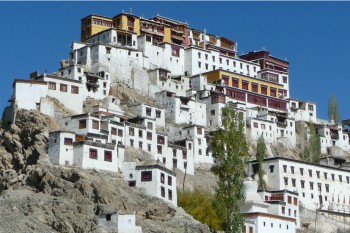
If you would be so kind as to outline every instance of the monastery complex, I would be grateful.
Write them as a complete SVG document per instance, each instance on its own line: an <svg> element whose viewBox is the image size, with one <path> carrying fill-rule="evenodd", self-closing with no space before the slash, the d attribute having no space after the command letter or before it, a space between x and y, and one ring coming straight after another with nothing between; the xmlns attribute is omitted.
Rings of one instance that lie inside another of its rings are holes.
<svg viewBox="0 0 350 233"><path fill-rule="evenodd" d="M157 15L148 19L129 13L121 13L111 18L95 15L89 15L81 20L81 41L72 43L68 60L62 60L60 69L51 74L35 72L30 74L30 79L16 79L13 83L13 94L3 116L3 124L10 125L16 121L17 109L37 110L56 119L60 126L60 130L49 134L48 155L53 164L119 172L131 186L144 188L148 194L166 200L170 205L177 206L176 169L194 176L198 167L210 167L214 162L211 150L211 139L214 132L221 128L221 108L228 106L236 110L244 118L246 135L249 142L255 142L262 135L268 145L282 145L287 148L296 148L300 137L308 141L310 136L310 123L314 124L321 141L321 164L314 164L288 158L282 155L265 159L263 165L267 189L258 191L256 182L252 179L246 179L246 202L242 208L245 218L243 232L250 233L295 232L302 224L299 211L299 206L318 211L335 218L346 216L347 221L350 225L350 164L343 156L350 151L349 127L350 119L338 124L317 118L317 106L315 102L293 99L290 94L289 62L271 55L268 50L254 51L238 56L237 43L230 39L191 28L189 24ZM118 97L129 98L126 89L134 90L144 101L130 103L121 101ZM152 158L141 165L131 158L132 151L140 151ZM256 179L258 161L249 161L249 176ZM70 113L62 114L58 109L61 105ZM103 217L101 222L112 221ZM134 232L141 232L136 226Z"/></svg>

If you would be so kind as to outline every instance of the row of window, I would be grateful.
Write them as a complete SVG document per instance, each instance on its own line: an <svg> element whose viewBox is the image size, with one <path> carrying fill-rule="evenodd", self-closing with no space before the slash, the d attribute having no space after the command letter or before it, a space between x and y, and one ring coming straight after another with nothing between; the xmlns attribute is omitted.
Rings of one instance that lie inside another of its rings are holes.
<svg viewBox="0 0 350 233"><path fill-rule="evenodd" d="M249 85L252 92L259 93L265 95L269 94L268 93L268 86L261 84L260 85L260 92L259 89L259 84L254 82L250 82L246 80L241 80L237 78L232 78L232 87L239 88L239 84L241 81L241 86L243 90L249 90ZM287 90L284 90L280 89L277 91L277 88L271 87L270 88L270 96L275 97L277 97L277 93L278 93L278 98L283 98L287 96ZM229 83L230 77L225 75L222 75L222 80L224 81L224 85L229 86Z"/></svg>
<svg viewBox="0 0 350 233"><path fill-rule="evenodd" d="M146 107L146 114L147 116L151 116L152 110L152 108ZM157 110L155 111L156 115L156 118L160 118L161 116L161 110Z"/></svg>
<svg viewBox="0 0 350 233"><path fill-rule="evenodd" d="M308 173L309 177L313 177L313 173L314 173L312 169L308 169ZM295 170L294 166L290 166L290 172L291 174L295 174ZM327 172L323 172L323 177L326 181L328 178L329 177ZM321 179L321 173L320 171L316 171L316 175L318 179ZM304 174L304 168L299 168L300 174L302 177ZM343 182L343 175L338 175L338 178L339 182ZM350 184L350 176L346 176L346 183L349 184ZM284 173L287 173L287 165L283 165L283 169ZM330 176L332 181L335 181L335 174L331 174L331 176Z"/></svg>
<svg viewBox="0 0 350 233"><path fill-rule="evenodd" d="M305 187L305 182L304 180L300 180L300 186L303 190ZM289 184L289 179L286 177L284 177L284 183L287 187ZM296 179L293 179L292 177L291 182L292 187L296 187ZM310 190L314 190L314 182L309 182L309 186ZM322 191L322 185L321 183L317 183L318 191ZM329 192L329 185L327 184L325 184L325 188L326 192Z"/></svg>
<svg viewBox="0 0 350 233"><path fill-rule="evenodd" d="M208 60L209 56L208 54L204 54L205 61L206 60ZM230 60L228 59L226 59L226 65L229 66L230 64ZM201 52L198 52L198 57L200 60L202 56ZM236 67L236 61L232 61L233 68L234 67ZM223 60L220 56L219 59L219 63L222 64ZM213 54L212 59L212 61L215 62L216 58ZM240 67L240 69L243 69L243 63L239 63ZM249 70L250 66L251 65L247 64L246 65L247 70ZM255 73L256 71L256 66L253 66L253 69Z"/></svg>
<svg viewBox="0 0 350 233"><path fill-rule="evenodd" d="M283 215L286 215L286 211L285 210L287 209L283 206L281 206L281 211ZM288 216L292 217L290 216L292 216L292 211L289 207L288 210ZM297 215L297 210L294 210L294 216L296 219Z"/></svg>
<svg viewBox="0 0 350 233"><path fill-rule="evenodd" d="M79 87L77 86L73 86L72 84L71 89L71 93L74 94L79 94ZM66 84L60 84L60 91L63 92L67 92L68 90L68 85ZM56 83L54 82L49 82L48 85L48 89L52 90L56 90Z"/></svg>
<svg viewBox="0 0 350 233"><path fill-rule="evenodd" d="M89 158L92 159L96 159L97 161L98 157L98 151L99 150L90 148L89 153ZM104 161L112 162L112 151L106 150L104 150Z"/></svg>

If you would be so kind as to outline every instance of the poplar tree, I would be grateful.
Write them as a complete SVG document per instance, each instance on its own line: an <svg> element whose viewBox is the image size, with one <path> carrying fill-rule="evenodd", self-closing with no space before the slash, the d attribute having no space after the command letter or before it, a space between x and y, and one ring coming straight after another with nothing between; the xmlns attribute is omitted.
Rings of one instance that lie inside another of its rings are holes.
<svg viewBox="0 0 350 233"><path fill-rule="evenodd" d="M335 95L332 95L329 100L328 105L328 115L330 120L334 120L335 123L338 124L340 119L340 116L338 103L337 99Z"/></svg>
<svg viewBox="0 0 350 233"><path fill-rule="evenodd" d="M318 163L320 162L321 148L321 143L319 135L316 133L316 129L313 123L311 121L309 126L310 128L310 129L309 150L311 163L312 162L314 163Z"/></svg>
<svg viewBox="0 0 350 233"><path fill-rule="evenodd" d="M320 162L321 148L321 143L319 135L316 133L316 129L313 123L311 122L310 121L309 126L310 134L308 142L308 144L304 147L302 155L302 160L306 162L318 163Z"/></svg>
<svg viewBox="0 0 350 233"><path fill-rule="evenodd" d="M240 211L240 207L244 204L244 188L243 184L245 176L245 171L248 152L248 146L244 130L244 125L243 116L239 114L228 106L222 109L222 128L215 133L213 137L212 145L214 164L211 171L219 178L214 201L214 206L217 210L223 221L222 227L226 233L236 233L241 231L243 224L243 217Z"/></svg>
<svg viewBox="0 0 350 233"><path fill-rule="evenodd" d="M266 183L263 176L264 176L263 168L262 167L265 156L266 147L265 142L263 135L262 133L258 140L257 145L257 152L256 156L258 163L258 175L259 179L258 181L259 189L266 189Z"/></svg>

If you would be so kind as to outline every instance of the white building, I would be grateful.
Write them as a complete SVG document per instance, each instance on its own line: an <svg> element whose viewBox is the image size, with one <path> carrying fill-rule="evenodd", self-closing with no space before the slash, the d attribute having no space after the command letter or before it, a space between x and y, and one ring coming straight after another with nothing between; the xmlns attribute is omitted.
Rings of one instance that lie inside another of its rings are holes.
<svg viewBox="0 0 350 233"><path fill-rule="evenodd" d="M142 229L141 227L136 225L136 219L135 215L127 214L121 214L115 211L101 210L99 214L98 225L99 229L104 230L109 232L128 233L142 233Z"/></svg>
<svg viewBox="0 0 350 233"><path fill-rule="evenodd" d="M156 93L156 103L157 107L165 109L165 118L167 122L172 122L178 124L195 124L199 125L206 126L207 122L206 113L206 106L204 103L198 102L190 98L186 97L178 96L174 93L169 92L165 91L161 91L163 92Z"/></svg>
<svg viewBox="0 0 350 233"><path fill-rule="evenodd" d="M152 196L158 197L171 204L175 207L177 207L177 201L176 178L176 173L166 168L162 163L158 162L149 162L142 165L136 166L136 162L124 162L123 169L123 174L125 178L129 183L129 186L134 186L144 188L147 193Z"/></svg>
<svg viewBox="0 0 350 233"><path fill-rule="evenodd" d="M288 113L288 117L290 118L294 118L295 121L301 121L317 123L317 108L316 103L308 101L301 101L294 99L290 98L289 100Z"/></svg>
<svg viewBox="0 0 350 233"><path fill-rule="evenodd" d="M332 166L319 164L315 164L284 158L277 157L273 158L264 159L263 168L266 178L267 188L270 190L282 190L286 189L299 194L299 198L300 204L306 208L314 210L316 209L329 209L332 202L332 199L341 201L350 199L350 171ZM349 209L349 201L344 203L337 203L338 210ZM252 161L253 174L257 173L257 161Z"/></svg>
<svg viewBox="0 0 350 233"><path fill-rule="evenodd" d="M296 147L296 137L295 122L293 118L288 118L287 114L279 112L270 111L266 108L256 107L254 108L247 108L247 115L246 119L247 131L247 137L257 141L260 136L262 135L267 143L275 144L282 143L286 146L291 147Z"/></svg>
<svg viewBox="0 0 350 233"><path fill-rule="evenodd" d="M48 153L50 161L54 164L61 165L79 166L84 169L98 169L115 172L119 172L122 167L122 163L124 160L124 146L112 144L105 142L103 143L98 140L93 141L87 136L83 138L71 132L58 131L50 134L49 137L49 148Z"/></svg>
<svg viewBox="0 0 350 233"><path fill-rule="evenodd" d="M274 208L270 208L270 204L266 203L257 192L258 185L257 182L250 180L246 180L244 183L245 202L241 208L241 211L244 217L244 224L242 232L247 233L279 233L284 232L289 233L296 233L296 219L280 215L276 212Z"/></svg>

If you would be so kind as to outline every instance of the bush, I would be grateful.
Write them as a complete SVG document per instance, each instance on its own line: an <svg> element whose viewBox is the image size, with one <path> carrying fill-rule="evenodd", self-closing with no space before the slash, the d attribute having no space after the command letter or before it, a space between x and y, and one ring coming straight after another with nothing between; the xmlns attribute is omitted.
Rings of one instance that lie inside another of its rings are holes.
<svg viewBox="0 0 350 233"><path fill-rule="evenodd" d="M183 192L178 190L178 205L184 209L187 213L191 215L197 220L208 225L209 227L219 231L223 230L222 229L222 222L213 206L214 194L202 189L196 189L192 192L187 191Z"/></svg>

